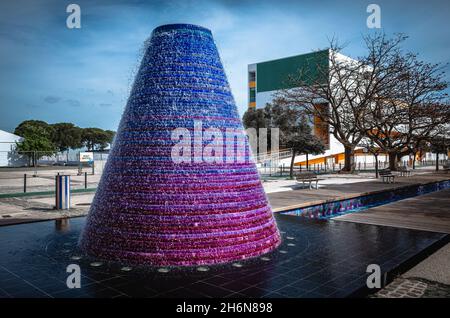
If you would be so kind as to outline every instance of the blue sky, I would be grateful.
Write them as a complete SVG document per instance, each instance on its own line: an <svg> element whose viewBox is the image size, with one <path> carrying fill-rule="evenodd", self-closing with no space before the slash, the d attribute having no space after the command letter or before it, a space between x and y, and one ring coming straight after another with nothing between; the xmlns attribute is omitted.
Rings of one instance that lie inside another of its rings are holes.
<svg viewBox="0 0 450 318"><path fill-rule="evenodd" d="M17 0L0 2L0 129L11 131L22 121L28 119L40 119L49 122L72 122L82 127L98 127L115 130L117 126L142 54L143 44L155 26L168 23L192 23L204 26L212 30L240 113L245 111L247 102L246 81L247 64L306 52L327 47L329 37L336 37L348 43L344 53L350 56L357 56L363 54L361 36L375 31L366 28L366 8L369 3L381 5L382 31L390 34L402 32L410 36L404 46L408 50L418 52L425 61L450 63L450 23L448 19L449 1L358 1L354 0L328 1L263 1L213 1L141 1L49 0L31 1ZM66 6L71 3L80 4L82 29L66 29Z"/></svg>

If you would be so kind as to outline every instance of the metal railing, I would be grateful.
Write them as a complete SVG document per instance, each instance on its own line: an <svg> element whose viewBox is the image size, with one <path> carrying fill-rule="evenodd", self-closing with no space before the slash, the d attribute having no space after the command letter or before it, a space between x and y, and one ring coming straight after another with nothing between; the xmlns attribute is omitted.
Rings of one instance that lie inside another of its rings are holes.
<svg viewBox="0 0 450 318"><path fill-rule="evenodd" d="M331 164L325 163L319 164L311 164L307 167L304 165L294 165L293 169L294 173L309 171L319 174L329 174L336 173L342 170L345 164L341 163L335 163ZM281 165L275 168L271 168L262 166L259 167L259 175L276 177L289 176L290 172L290 165ZM366 163L368 162L358 162L354 164L354 172L375 172L375 162ZM421 160L415 162L415 168L419 169L423 167L433 167L437 164L435 160ZM385 169L389 168L389 161L378 161L378 169ZM398 166L404 166L412 169L412 163L408 161L401 161ZM450 160L446 159L439 159L439 166L448 165Z"/></svg>
<svg viewBox="0 0 450 318"><path fill-rule="evenodd" d="M0 151L0 167L37 167L60 166L79 166L79 155L80 151L60 152L54 154L44 151ZM106 161L108 157L108 153L95 151L94 153L94 161ZM85 162L83 166L89 166Z"/></svg>
<svg viewBox="0 0 450 318"><path fill-rule="evenodd" d="M261 163L272 160L274 158L278 159L279 160L289 158L292 156L292 148L288 148L290 149L284 149L277 152L267 152L258 154L257 158L256 156L256 161L257 163Z"/></svg>

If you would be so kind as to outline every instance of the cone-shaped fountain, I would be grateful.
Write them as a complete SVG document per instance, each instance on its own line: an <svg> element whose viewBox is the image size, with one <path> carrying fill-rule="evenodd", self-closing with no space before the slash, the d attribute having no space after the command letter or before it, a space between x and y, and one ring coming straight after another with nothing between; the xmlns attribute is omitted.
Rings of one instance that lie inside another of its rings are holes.
<svg viewBox="0 0 450 318"><path fill-rule="evenodd" d="M106 259L142 263L152 265L192 265L222 263L259 256L276 248L280 242L280 237L254 162L249 159L249 147L211 32L205 28L193 25L177 24L157 27L153 32L123 115L105 168L88 216L87 223L80 240L80 246L87 254ZM239 148L238 141L243 141L244 148Z"/></svg>

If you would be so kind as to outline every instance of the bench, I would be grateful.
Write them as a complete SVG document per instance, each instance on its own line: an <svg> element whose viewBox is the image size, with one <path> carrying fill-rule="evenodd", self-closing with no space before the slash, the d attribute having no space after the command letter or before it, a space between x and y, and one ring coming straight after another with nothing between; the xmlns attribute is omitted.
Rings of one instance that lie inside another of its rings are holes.
<svg viewBox="0 0 450 318"><path fill-rule="evenodd" d="M384 183L394 183L395 181L395 175L392 174L390 170L386 169L387 170L381 170L379 171L379 175L382 179Z"/></svg>
<svg viewBox="0 0 450 318"><path fill-rule="evenodd" d="M403 166L398 168L398 173L399 171L400 176L411 176L411 170L410 170L405 166Z"/></svg>
<svg viewBox="0 0 450 318"><path fill-rule="evenodd" d="M316 182L315 183L315 189L318 189L318 182L325 179L317 178L317 174L310 172L303 172L305 173L300 173L296 175L296 181L298 182L302 182L303 186L305 183L309 183L309 189L312 189L312 183Z"/></svg>
<svg viewBox="0 0 450 318"><path fill-rule="evenodd" d="M444 170L447 174L450 170L450 165L443 165L443 172Z"/></svg>

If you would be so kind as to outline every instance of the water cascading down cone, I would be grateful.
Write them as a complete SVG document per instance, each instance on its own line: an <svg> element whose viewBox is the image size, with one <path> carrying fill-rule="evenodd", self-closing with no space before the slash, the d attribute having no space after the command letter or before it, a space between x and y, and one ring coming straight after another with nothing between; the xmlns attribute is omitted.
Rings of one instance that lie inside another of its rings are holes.
<svg viewBox="0 0 450 318"><path fill-rule="evenodd" d="M87 254L104 259L152 265L186 266L227 262L255 257L273 250L280 244L280 236L270 207L260 181L256 166L250 158L249 146L211 32L200 26L181 24L159 26L154 30L139 69L87 219L87 223L80 239L80 247Z"/></svg>

